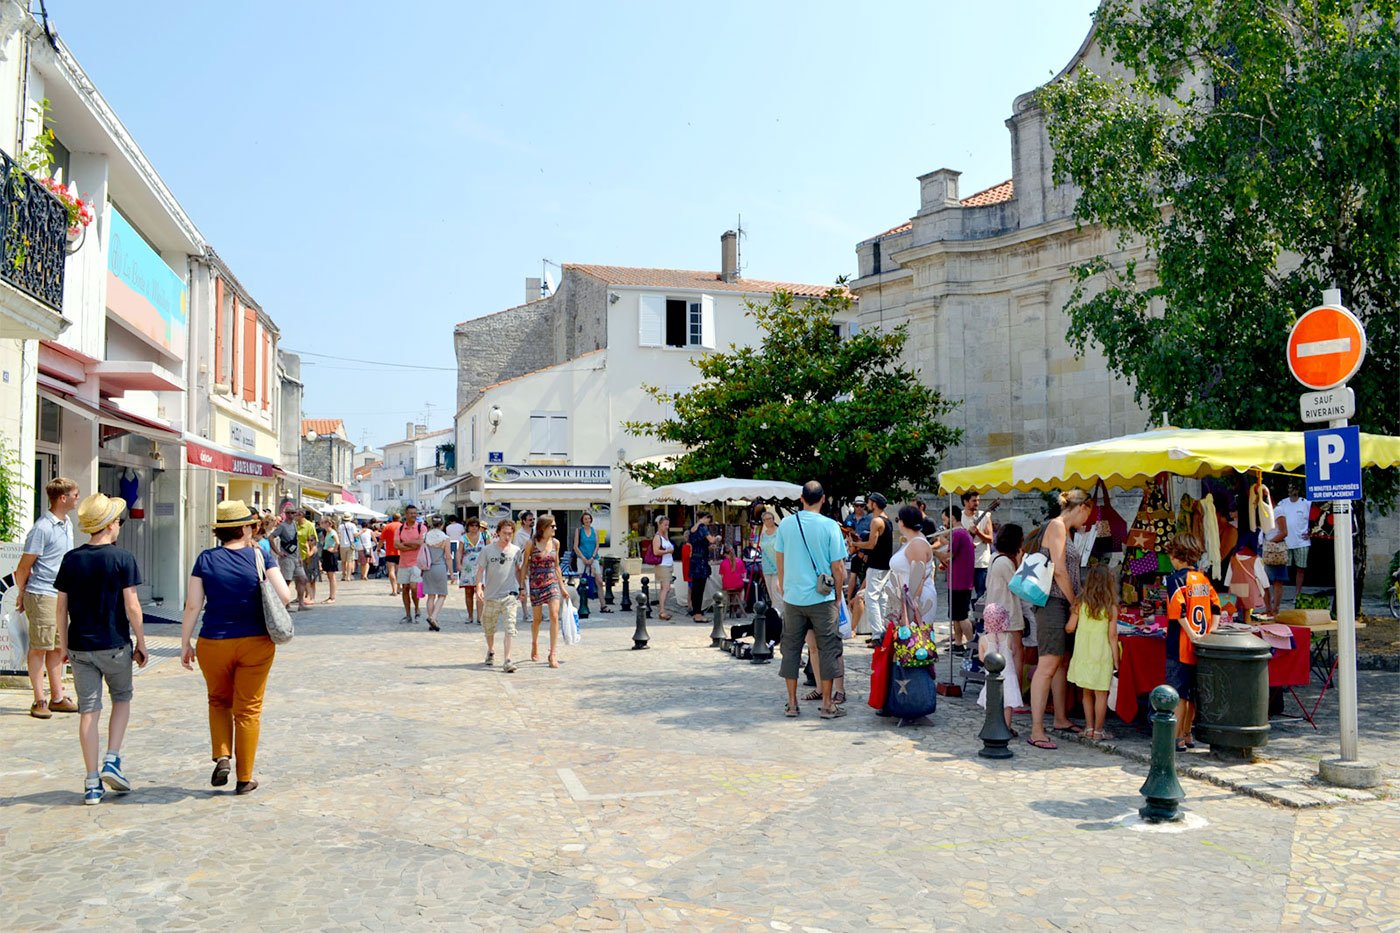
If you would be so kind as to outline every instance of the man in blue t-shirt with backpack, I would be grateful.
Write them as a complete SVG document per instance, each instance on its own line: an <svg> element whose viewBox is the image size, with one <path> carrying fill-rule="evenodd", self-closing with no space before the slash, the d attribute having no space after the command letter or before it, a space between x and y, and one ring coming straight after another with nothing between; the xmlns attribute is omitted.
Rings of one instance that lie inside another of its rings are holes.
<svg viewBox="0 0 1400 933"><path fill-rule="evenodd" d="M826 496L820 482L810 481L804 485L801 496L802 509L784 518L778 528L776 546L777 581L784 607L780 674L786 681L788 700L784 714L790 718L798 716L797 681L803 643L809 628L814 632L818 647L821 675L821 719L834 719L846 715L846 710L832 702L832 676L838 669L842 643L839 631L836 595L844 586L846 548L840 524L820 513Z"/></svg>

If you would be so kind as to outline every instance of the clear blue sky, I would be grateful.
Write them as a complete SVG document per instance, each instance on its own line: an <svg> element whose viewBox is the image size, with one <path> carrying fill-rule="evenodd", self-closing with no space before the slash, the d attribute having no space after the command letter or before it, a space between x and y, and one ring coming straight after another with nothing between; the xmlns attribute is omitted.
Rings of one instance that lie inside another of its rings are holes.
<svg viewBox="0 0 1400 933"><path fill-rule="evenodd" d="M918 207L917 175L944 166L960 170L963 196L1011 176L1007 118L1015 96L1044 82L1068 62L1087 32L1095 0L985 0L981 2L770 2L344 3L47 0L53 23L205 235L281 328L283 346L343 358L304 357L307 417L343 417L356 443L392 440L431 403L431 427L449 427L455 404L452 324L522 302L525 276L539 276L542 260L717 270L720 234L743 216L745 276L824 284L853 271L856 242L908 218ZM444 369L394 370L344 361L345 356Z"/></svg>

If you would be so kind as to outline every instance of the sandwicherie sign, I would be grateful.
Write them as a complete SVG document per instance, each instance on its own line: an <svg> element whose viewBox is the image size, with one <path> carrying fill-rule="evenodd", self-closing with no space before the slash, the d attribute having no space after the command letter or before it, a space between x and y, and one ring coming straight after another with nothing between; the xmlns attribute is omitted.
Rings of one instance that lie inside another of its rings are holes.
<svg viewBox="0 0 1400 933"><path fill-rule="evenodd" d="M485 481L492 483L540 482L561 483L598 484L605 485L611 483L611 468L607 466L560 466L493 464L485 468Z"/></svg>

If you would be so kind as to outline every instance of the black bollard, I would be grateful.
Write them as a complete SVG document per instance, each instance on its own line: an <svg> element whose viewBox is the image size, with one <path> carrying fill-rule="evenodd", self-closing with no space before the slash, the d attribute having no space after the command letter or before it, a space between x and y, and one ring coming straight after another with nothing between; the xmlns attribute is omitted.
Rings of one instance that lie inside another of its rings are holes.
<svg viewBox="0 0 1400 933"><path fill-rule="evenodd" d="M641 591L641 603L645 608L646 619L652 617L649 586L650 582L650 578L643 576L640 581Z"/></svg>
<svg viewBox="0 0 1400 933"><path fill-rule="evenodd" d="M631 611L632 607L632 603L630 593L630 574L627 572L622 572L622 594L620 607L622 611Z"/></svg>
<svg viewBox="0 0 1400 933"><path fill-rule="evenodd" d="M723 596L717 593L714 598L712 608L713 625L711 636L711 646L717 648L725 648L724 615Z"/></svg>
<svg viewBox="0 0 1400 933"><path fill-rule="evenodd" d="M588 604L588 590L583 577L579 577L575 588L579 597L579 603L577 615L579 619L587 619L591 616Z"/></svg>
<svg viewBox="0 0 1400 933"><path fill-rule="evenodd" d="M768 643L766 628L766 613L768 609L768 605L764 597L760 596L755 601L755 616L753 626L753 637L752 664L763 664L770 663L773 655L772 650Z"/></svg>
<svg viewBox="0 0 1400 933"><path fill-rule="evenodd" d="M1140 790L1147 804L1138 811L1141 818L1148 823L1178 822L1183 816L1179 809L1179 802L1186 797L1176 774L1175 742L1176 722L1174 710L1179 700L1178 691L1164 683L1154 688L1150 695L1150 702L1155 711L1150 717L1153 729L1149 774Z"/></svg>
<svg viewBox="0 0 1400 933"><path fill-rule="evenodd" d="M613 589L616 578L616 571L612 563L607 563L604 568L604 586L605 590L602 602L606 606L610 606L614 604L615 600Z"/></svg>
<svg viewBox="0 0 1400 933"><path fill-rule="evenodd" d="M980 757L992 759L1005 759L1013 757L1014 753L1008 746L1012 736L1005 722L1004 707L1004 679L1002 673L1006 666L1006 660L1000 653L992 652L985 659L986 716L979 735L984 747L977 752Z"/></svg>
<svg viewBox="0 0 1400 933"><path fill-rule="evenodd" d="M635 622L636 626L633 637L633 650L640 650L648 648L649 638L646 623L646 615L643 606L639 601L635 609Z"/></svg>

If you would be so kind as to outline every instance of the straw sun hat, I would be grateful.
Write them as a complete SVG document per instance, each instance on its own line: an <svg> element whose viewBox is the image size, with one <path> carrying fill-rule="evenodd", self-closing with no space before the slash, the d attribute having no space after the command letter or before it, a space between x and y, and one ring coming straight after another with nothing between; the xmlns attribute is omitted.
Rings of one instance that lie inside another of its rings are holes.
<svg viewBox="0 0 1400 933"><path fill-rule="evenodd" d="M217 505L216 518L213 527L217 529L235 528L259 521L259 516L245 504L243 500L224 500Z"/></svg>
<svg viewBox="0 0 1400 933"><path fill-rule="evenodd" d="M95 535L101 532L119 518L126 507L126 503L121 498L112 498L100 493L93 493L82 500L78 509L78 522L80 530L86 534Z"/></svg>

